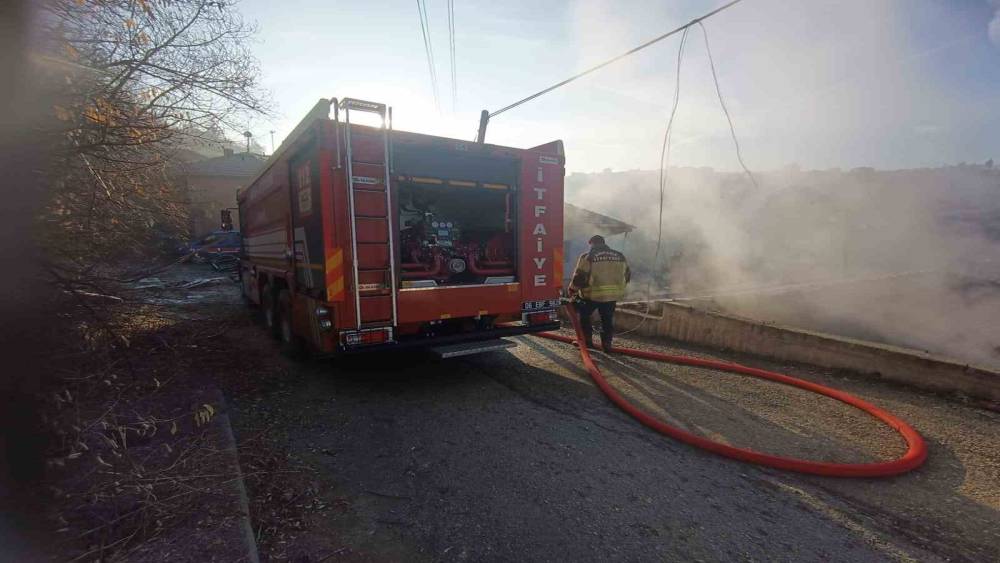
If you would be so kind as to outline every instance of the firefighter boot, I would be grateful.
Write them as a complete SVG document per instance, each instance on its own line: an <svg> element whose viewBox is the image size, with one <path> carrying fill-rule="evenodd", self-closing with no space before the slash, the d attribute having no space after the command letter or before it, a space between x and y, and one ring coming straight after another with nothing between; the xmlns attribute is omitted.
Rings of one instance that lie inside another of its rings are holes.
<svg viewBox="0 0 1000 563"><path fill-rule="evenodd" d="M612 341L613 337L611 333L607 333L601 332L601 347L604 352L610 354L612 353Z"/></svg>
<svg viewBox="0 0 1000 563"><path fill-rule="evenodd" d="M593 332L592 327L590 330L586 330L590 327L585 326L581 328L583 328L584 336L584 342L585 346L589 349L595 349L597 348L593 340Z"/></svg>

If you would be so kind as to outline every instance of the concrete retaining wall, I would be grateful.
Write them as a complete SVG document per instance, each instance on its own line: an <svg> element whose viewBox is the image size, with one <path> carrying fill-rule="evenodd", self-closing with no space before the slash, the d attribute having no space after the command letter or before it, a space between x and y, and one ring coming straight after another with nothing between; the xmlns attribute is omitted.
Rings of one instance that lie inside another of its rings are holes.
<svg viewBox="0 0 1000 563"><path fill-rule="evenodd" d="M912 350L759 322L718 313L699 310L689 306L675 303L656 303L653 312L663 309L659 315L645 315L640 311L619 308L616 314L616 329L620 332L634 328L646 317L636 333L760 356L770 359L805 363L823 367L848 370L939 392L955 392L981 399L1000 402L1000 372Z"/></svg>

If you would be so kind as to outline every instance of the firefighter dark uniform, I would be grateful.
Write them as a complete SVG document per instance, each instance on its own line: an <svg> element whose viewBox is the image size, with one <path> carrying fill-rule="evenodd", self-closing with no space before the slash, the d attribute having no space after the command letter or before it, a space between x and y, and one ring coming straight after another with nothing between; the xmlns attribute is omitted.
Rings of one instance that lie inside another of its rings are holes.
<svg viewBox="0 0 1000 563"><path fill-rule="evenodd" d="M575 290L579 298L576 304L587 346L593 347L593 328L591 316L595 310L599 313L602 325L601 340L602 349L610 353L614 331L614 313L617 301L624 297L626 285L630 280L630 272L625 255L608 247L602 237L594 236L590 241L591 247L590 251L581 255L578 259L571 284L571 290Z"/></svg>

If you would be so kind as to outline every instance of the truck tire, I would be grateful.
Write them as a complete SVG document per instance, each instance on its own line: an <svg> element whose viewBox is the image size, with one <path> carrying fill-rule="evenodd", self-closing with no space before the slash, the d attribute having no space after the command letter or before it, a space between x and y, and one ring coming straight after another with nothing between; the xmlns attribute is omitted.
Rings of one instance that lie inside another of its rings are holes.
<svg viewBox="0 0 1000 563"><path fill-rule="evenodd" d="M296 359L301 359L304 357L305 347L302 339L294 333L292 311L292 304L290 293L286 290L281 290L278 295L277 304L278 317L277 320L279 340L281 344L282 353L291 358Z"/></svg>
<svg viewBox="0 0 1000 563"><path fill-rule="evenodd" d="M242 265L237 271L239 275L238 281L242 300L246 306L252 310L257 308L257 304L253 302L253 301L247 292L247 279L245 279Z"/></svg>
<svg viewBox="0 0 1000 563"><path fill-rule="evenodd" d="M278 304L275 298L275 293L269 284L263 288L261 298L261 308L265 327L269 334L274 338L279 338L279 332L278 315L279 317Z"/></svg>

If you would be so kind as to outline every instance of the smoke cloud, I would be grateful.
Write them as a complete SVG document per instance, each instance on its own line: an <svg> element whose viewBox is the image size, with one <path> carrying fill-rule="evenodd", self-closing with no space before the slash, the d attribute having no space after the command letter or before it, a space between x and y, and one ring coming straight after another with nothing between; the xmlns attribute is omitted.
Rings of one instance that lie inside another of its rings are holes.
<svg viewBox="0 0 1000 563"><path fill-rule="evenodd" d="M625 248L636 275L631 297L637 299L667 294L688 299L695 305L716 308L748 317L929 351L1000 368L1000 232L1000 172L989 164L877 172L873 169L802 171L794 167L756 175L761 188L755 189L744 175L705 168L670 168L665 201L662 248L658 262L652 262L656 243L658 186L656 170L568 175L567 201L638 225Z"/></svg>
<svg viewBox="0 0 1000 563"><path fill-rule="evenodd" d="M923 350L1000 369L1000 172L988 160L997 147L996 46L1000 45L1000 0L962 4L904 0L801 3L761 0L735 7L706 21L719 80L748 164L756 173L759 189L739 172L728 125L721 112L700 29L694 29L685 49L673 138L659 259L654 262L659 192L656 167L675 85L676 38L627 59L534 106L541 115L520 129L565 138L568 166L567 201L639 226L625 246L636 276L631 298L668 294L742 316ZM704 4L641 1L627 14L612 0L589 0L574 7L573 31L589 41L577 49L576 67L581 69L704 12ZM559 132L550 132L548 117L570 111L582 118L558 122ZM981 164L947 166L964 159ZM608 167L627 172L593 172Z"/></svg>
<svg viewBox="0 0 1000 563"><path fill-rule="evenodd" d="M989 0L989 3L994 10L994 14L988 25L988 35L992 43L997 46L1000 46L1000 0Z"/></svg>

